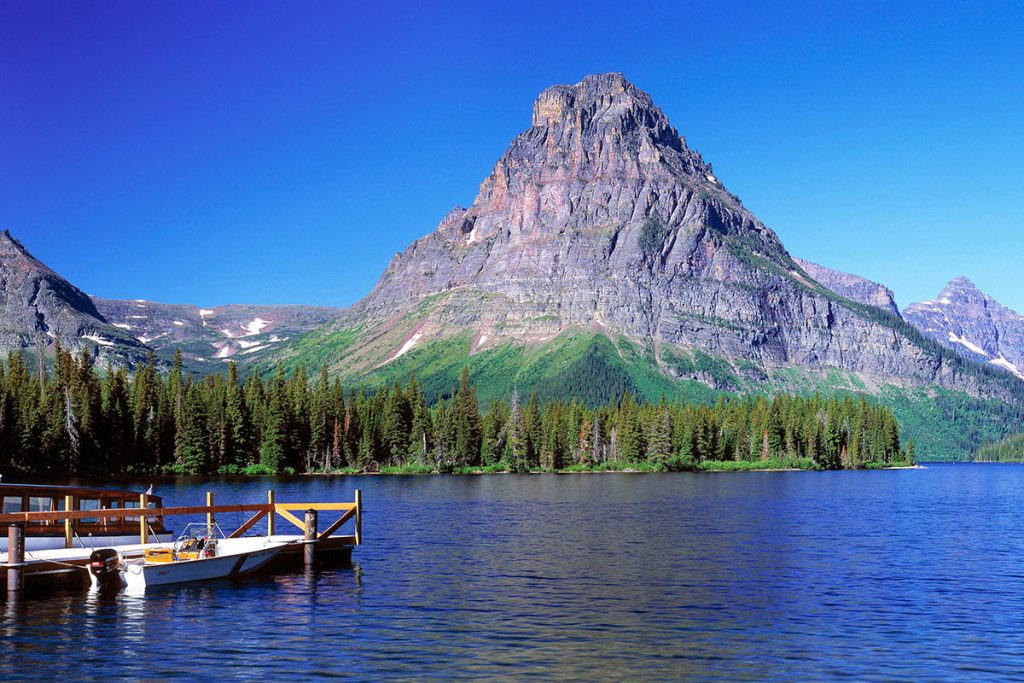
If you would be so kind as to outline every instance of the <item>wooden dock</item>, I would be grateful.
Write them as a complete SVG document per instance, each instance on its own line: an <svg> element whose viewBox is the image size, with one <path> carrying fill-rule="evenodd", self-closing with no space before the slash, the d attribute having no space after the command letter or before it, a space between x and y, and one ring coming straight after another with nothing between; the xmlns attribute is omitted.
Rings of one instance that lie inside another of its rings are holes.
<svg viewBox="0 0 1024 683"><path fill-rule="evenodd" d="M248 518L227 536L231 538L242 537L265 519L267 538L290 541L305 540L303 544L285 550L275 565L303 562L309 565L321 560L348 561L354 547L362 543L362 511L361 492L356 489L353 502L314 502L278 503L271 489L266 503L215 505L212 493L206 492L206 505L179 507L150 507L146 494L140 494L140 508L123 508L9 513L0 515L0 525L7 526L9 552L0 554L0 581L9 599L18 597L26 585L32 588L88 585L87 565L93 549L114 547L125 560L142 557L147 549L170 545L174 538L152 540L152 522L170 517L205 516L205 522L212 527L217 523L217 514L248 514ZM113 546L101 543L103 538L87 539L93 544L89 545L78 534L77 520L117 520L138 518L139 543ZM25 551L23 534L25 526L39 522L51 523L64 522L65 548ZM301 533L277 534L276 524L278 515ZM339 514L323 531L319 531L320 512ZM352 530L347 534L336 533L351 520ZM295 512L303 513L301 520Z"/></svg>

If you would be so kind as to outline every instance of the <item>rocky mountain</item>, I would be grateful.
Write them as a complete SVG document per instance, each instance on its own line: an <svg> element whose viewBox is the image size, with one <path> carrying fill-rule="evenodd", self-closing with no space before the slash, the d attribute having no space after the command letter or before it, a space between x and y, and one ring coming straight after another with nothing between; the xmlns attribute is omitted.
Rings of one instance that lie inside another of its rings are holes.
<svg viewBox="0 0 1024 683"><path fill-rule="evenodd" d="M850 300L879 308L896 316L900 316L899 308L895 301L894 293L885 286L859 276L834 270L799 258L794 258L794 262L806 273L819 283L836 293Z"/></svg>
<svg viewBox="0 0 1024 683"><path fill-rule="evenodd" d="M170 359L176 349L180 348L184 359L205 365L192 368L198 370L217 371L222 362L230 359L240 363L256 363L284 344L338 317L343 309L297 305L267 306L233 304L206 308L185 304L166 304L140 300L112 300L93 297L92 301L99 313L115 327L153 349L163 358Z"/></svg>
<svg viewBox="0 0 1024 683"><path fill-rule="evenodd" d="M516 137L485 180L469 209L453 208L435 230L395 255L372 292L302 350L285 349L292 362L326 361L346 375L358 377L392 373L399 360L415 354L408 366L444 375L464 361L483 368L501 360L502 377L516 376L527 384L523 363L506 360L583 337L579 362L614 364L628 357L645 357L661 377L691 379L722 389L748 381L792 385L795 379L847 372L854 385L868 387L938 385L979 394L1007 391L989 383L988 376L921 337L892 311L890 296L873 284L813 269L841 292L831 290L790 257L777 235L742 205L646 94L618 74L602 74L543 91L534 103L531 126ZM634 371L624 382L643 385Z"/></svg>
<svg viewBox="0 0 1024 683"><path fill-rule="evenodd" d="M936 299L911 304L903 312L904 317L923 333L968 358L1002 368L1018 377L1024 378L1024 316L1004 306L980 290L967 277L958 277L948 283Z"/></svg>
<svg viewBox="0 0 1024 683"><path fill-rule="evenodd" d="M58 338L64 347L76 351L87 346L101 366L109 362L116 367L131 366L144 361L148 351L147 347L135 338L107 322L87 295L30 254L31 253L5 229L0 234L0 352L6 353L13 350L24 350L31 360L38 349L50 355Z"/></svg>

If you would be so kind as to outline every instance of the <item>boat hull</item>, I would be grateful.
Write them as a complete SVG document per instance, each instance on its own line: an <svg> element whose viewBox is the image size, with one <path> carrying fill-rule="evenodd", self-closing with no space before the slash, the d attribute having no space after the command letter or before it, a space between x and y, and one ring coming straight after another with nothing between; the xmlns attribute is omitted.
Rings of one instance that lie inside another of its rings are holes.
<svg viewBox="0 0 1024 683"><path fill-rule="evenodd" d="M276 544L260 548L231 553L216 557L165 563L144 564L140 563L130 563L125 566L121 575L123 581L130 590L152 586L225 578L242 575L262 568L279 554L286 544Z"/></svg>

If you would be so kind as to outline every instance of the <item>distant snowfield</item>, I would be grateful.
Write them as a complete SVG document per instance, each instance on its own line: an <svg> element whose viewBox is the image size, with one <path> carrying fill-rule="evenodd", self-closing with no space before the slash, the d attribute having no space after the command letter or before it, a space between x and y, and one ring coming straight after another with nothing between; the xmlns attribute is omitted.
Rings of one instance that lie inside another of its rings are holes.
<svg viewBox="0 0 1024 683"><path fill-rule="evenodd" d="M271 322L258 317L242 327L246 330L248 336L259 334Z"/></svg>
<svg viewBox="0 0 1024 683"><path fill-rule="evenodd" d="M950 342L956 343L964 346L970 350L980 355L987 357L989 357L989 354L981 348L976 345L965 338L957 336L953 331L948 332Z"/></svg>
<svg viewBox="0 0 1024 683"><path fill-rule="evenodd" d="M116 323L112 326L122 329L129 330L131 329L131 325L126 323Z"/></svg>
<svg viewBox="0 0 1024 683"><path fill-rule="evenodd" d="M100 345L105 346L113 346L116 344L109 340L103 338L97 335L82 335L81 338L90 340Z"/></svg>
<svg viewBox="0 0 1024 683"><path fill-rule="evenodd" d="M1024 376L1016 366L1007 360L1000 354L1000 357L989 361L992 364L1008 370L1020 378L1024 379Z"/></svg>
<svg viewBox="0 0 1024 683"><path fill-rule="evenodd" d="M397 359L413 348L422 336L422 332L416 332L410 339L406 341L393 358L392 360Z"/></svg>

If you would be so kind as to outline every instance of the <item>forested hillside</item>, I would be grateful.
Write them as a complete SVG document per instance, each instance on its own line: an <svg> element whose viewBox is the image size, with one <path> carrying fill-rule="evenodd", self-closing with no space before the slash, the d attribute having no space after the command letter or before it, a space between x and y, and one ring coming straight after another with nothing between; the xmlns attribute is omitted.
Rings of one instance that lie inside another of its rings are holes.
<svg viewBox="0 0 1024 683"><path fill-rule="evenodd" d="M999 441L984 445L975 452L973 459L979 462L1024 462L1024 433L1019 433L1007 437Z"/></svg>
<svg viewBox="0 0 1024 683"><path fill-rule="evenodd" d="M322 366L318 379L311 382L303 366L288 377L281 366L269 381L254 372L242 383L232 363L227 374L196 379L181 372L180 356L168 376L157 374L153 360L130 377L123 368L97 373L87 348L75 356L58 346L54 369L31 371L20 353L12 353L0 373L0 470L31 473L80 474L374 471L393 467L410 471L455 471L466 468L516 471L602 468L693 469L710 462L825 468L878 466L913 459L913 444L902 450L896 419L888 409L863 399L788 396L721 399L713 406L686 403L681 396L655 403L638 402L629 391L609 405L591 408L577 401L539 403L536 394L522 401L513 391L510 402L494 401L481 412L467 368L449 393L430 406L416 378L375 392L345 387Z"/></svg>

